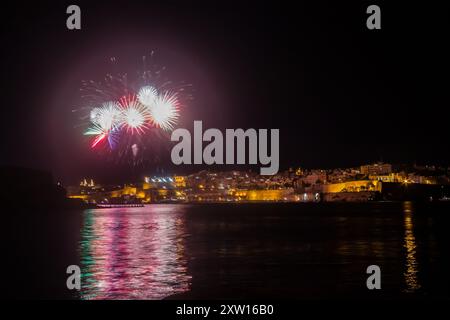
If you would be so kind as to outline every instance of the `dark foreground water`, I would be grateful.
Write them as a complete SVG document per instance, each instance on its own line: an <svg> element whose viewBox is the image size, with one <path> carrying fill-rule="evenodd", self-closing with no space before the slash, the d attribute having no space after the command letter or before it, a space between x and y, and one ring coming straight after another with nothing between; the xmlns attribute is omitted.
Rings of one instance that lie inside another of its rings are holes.
<svg viewBox="0 0 450 320"><path fill-rule="evenodd" d="M417 204L404 203L329 204L230 204L188 205L166 204L149 205L143 208L93 209L80 212L51 213L44 217L35 216L18 223L17 230L11 231L12 243L17 245L12 251L8 284L13 287L9 291L18 297L96 299L146 299L245 298L284 298L295 299L328 298L412 298L425 299L450 297L450 243L448 230L450 218L449 204ZM65 284L65 268L72 264L80 265L82 273L82 289L78 292L67 290ZM366 267L377 264L381 269L381 291L369 291L366 286Z"/></svg>

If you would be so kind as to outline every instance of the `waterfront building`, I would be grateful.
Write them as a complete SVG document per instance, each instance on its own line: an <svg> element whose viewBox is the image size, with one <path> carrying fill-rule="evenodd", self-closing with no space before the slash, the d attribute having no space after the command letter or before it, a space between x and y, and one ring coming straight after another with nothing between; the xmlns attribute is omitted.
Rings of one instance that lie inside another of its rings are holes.
<svg viewBox="0 0 450 320"><path fill-rule="evenodd" d="M387 175L391 173L392 173L392 166L391 164L383 163L379 162L381 163L370 164L361 166L361 174L368 175Z"/></svg>
<svg viewBox="0 0 450 320"><path fill-rule="evenodd" d="M381 188L382 184L381 181L373 180L357 180L355 181L349 181L340 183L330 184L323 184L322 189L323 193L330 193L351 192L375 191L381 192Z"/></svg>

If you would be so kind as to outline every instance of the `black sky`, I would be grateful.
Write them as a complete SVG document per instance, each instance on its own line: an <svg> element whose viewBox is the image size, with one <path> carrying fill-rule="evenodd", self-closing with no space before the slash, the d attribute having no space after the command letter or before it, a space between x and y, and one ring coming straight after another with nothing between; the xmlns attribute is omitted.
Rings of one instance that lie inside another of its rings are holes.
<svg viewBox="0 0 450 320"><path fill-rule="evenodd" d="M154 49L159 64L167 66L167 77L193 84L195 100L185 109L181 126L189 128L194 120L203 120L204 127L229 128L279 128L281 137L280 158L282 169L290 166L321 167L351 166L380 160L397 163L412 162L450 165L448 122L449 56L448 44L449 11L436 4L414 5L408 2L394 4L362 1L350 3L314 1L292 4L276 2L201 2L195 3L164 1L162 5L152 1L81 1L59 2L38 1L28 4L16 3L6 10L2 19L2 89L1 163L51 170L56 178L71 184L86 176L92 176L105 181L128 179L130 174L152 173L159 166L171 170L167 163L139 168L114 165L91 151L83 136L75 110L80 104L80 84L83 79L99 80L110 70L109 57L116 57L122 70L133 74L138 68L142 57ZM380 5L382 12L382 30L370 31L365 26L367 5L374 3ZM78 3L82 12L82 31L66 30L66 6ZM187 167L179 170L193 171L201 168Z"/></svg>

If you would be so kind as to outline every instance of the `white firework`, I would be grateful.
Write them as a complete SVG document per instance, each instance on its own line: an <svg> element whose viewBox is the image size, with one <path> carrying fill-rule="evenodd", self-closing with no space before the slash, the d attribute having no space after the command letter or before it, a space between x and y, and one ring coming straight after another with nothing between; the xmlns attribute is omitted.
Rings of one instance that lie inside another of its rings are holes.
<svg viewBox="0 0 450 320"><path fill-rule="evenodd" d="M154 104L156 99L157 99L158 93L156 89L154 87L150 86L143 86L139 91L137 96L139 102L148 108L149 108Z"/></svg>
<svg viewBox="0 0 450 320"><path fill-rule="evenodd" d="M95 131L100 130L105 133L115 128L119 125L120 117L121 112L119 106L116 102L107 102L103 103L101 107L97 107L92 110L90 114L91 121L92 127L90 128L96 128Z"/></svg>
<svg viewBox="0 0 450 320"><path fill-rule="evenodd" d="M101 107L97 107L92 110L90 114L91 121L91 125L85 133L85 135L95 135L96 137L92 145L94 148L102 139L108 138L108 141L111 147L113 147L115 140L116 129L118 129L121 114L119 105L115 102L107 102L103 103Z"/></svg>
<svg viewBox="0 0 450 320"><path fill-rule="evenodd" d="M97 107L93 108L90 112L90 118L91 122L96 122L98 119L101 112L101 109Z"/></svg>
<svg viewBox="0 0 450 320"><path fill-rule="evenodd" d="M109 130L110 130L114 129L118 127L120 123L120 117L121 113L119 104L118 103L113 101L110 101L102 104L100 115L97 121L101 126Z"/></svg>
<svg viewBox="0 0 450 320"><path fill-rule="evenodd" d="M147 123L150 118L150 115L148 110L145 106L134 99L122 99L121 101L122 107L123 105L121 116L121 122L126 128L132 132L136 131L141 134L147 127Z"/></svg>
<svg viewBox="0 0 450 320"><path fill-rule="evenodd" d="M166 92L157 96L153 104L149 109L150 110L151 120L155 126L162 128L164 130L172 130L178 119L179 115L179 101L177 95L174 93Z"/></svg>

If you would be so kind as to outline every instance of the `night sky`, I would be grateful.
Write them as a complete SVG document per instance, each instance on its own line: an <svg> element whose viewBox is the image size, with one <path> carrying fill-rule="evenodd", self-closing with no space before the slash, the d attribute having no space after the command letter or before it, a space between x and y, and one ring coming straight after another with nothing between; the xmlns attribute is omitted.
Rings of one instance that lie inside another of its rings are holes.
<svg viewBox="0 0 450 320"><path fill-rule="evenodd" d="M101 80L107 72L112 72L109 58L117 57L120 71L135 72L140 68L142 56L154 51L159 64L166 66L167 76L177 81L192 83L194 99L184 110L179 127L191 128L194 120L202 120L204 128L280 128L280 169L296 166L311 168L348 167L381 160L394 163L449 164L449 51L448 46L449 12L435 4L413 5L407 2L394 5L377 1L346 4L336 1L311 1L299 4L255 2L193 3L164 1L162 5L151 1L85 1L56 2L36 1L27 5L15 2L10 9L3 8L2 23L2 88L1 163L50 170L57 179L66 183L77 183L81 177L92 177L105 182L129 180L139 175L153 173L162 168L171 172L191 172L205 168L201 166L188 166L174 170L169 161L133 168L126 164L117 165L91 150L83 132L76 109L80 107L80 86L83 79ZM82 14L82 30L69 32L66 27L66 7L71 4L79 4ZM379 4L382 14L382 30L366 29L366 9L369 4ZM170 156L170 148L161 157Z"/></svg>

